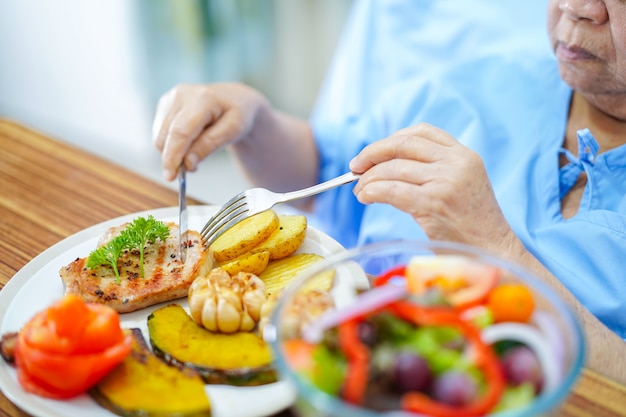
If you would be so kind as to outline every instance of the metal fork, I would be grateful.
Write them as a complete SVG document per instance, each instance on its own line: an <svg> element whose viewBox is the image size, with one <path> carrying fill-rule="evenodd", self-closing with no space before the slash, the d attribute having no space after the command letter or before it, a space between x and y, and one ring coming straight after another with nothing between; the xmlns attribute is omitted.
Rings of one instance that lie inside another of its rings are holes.
<svg viewBox="0 0 626 417"><path fill-rule="evenodd" d="M360 177L360 174L349 172L340 176L322 183L301 190L284 193L276 193L263 188L257 188L249 189L237 195L225 203L216 214L212 216L202 229L201 233L203 245L208 247L220 236L227 230L243 220L249 217L272 208L276 204L292 201L311 196L354 181Z"/></svg>

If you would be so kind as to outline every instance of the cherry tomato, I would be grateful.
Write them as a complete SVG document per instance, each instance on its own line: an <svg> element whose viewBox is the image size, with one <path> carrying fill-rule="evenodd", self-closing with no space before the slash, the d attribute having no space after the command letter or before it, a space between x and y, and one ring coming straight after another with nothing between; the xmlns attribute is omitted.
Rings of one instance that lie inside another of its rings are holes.
<svg viewBox="0 0 626 417"><path fill-rule="evenodd" d="M521 322L528 322L532 316L535 306L534 298L530 289L525 285L518 283L506 283L498 286L490 292L487 302L488 307L493 311L494 317L496 322L504 322L508 321Z"/></svg>
<svg viewBox="0 0 626 417"><path fill-rule="evenodd" d="M292 368L296 370L301 370L312 369L314 364L313 357L313 353L316 347L317 346L299 339L287 339L283 344L284 353L287 361Z"/></svg>

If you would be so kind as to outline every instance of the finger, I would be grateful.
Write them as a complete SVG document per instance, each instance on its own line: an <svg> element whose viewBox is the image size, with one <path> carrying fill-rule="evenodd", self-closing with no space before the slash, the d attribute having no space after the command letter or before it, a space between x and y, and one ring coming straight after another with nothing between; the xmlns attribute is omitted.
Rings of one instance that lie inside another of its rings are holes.
<svg viewBox="0 0 626 417"><path fill-rule="evenodd" d="M458 143L455 139L444 131L427 124L421 124L416 126L400 130L388 138L372 143L362 150L350 163L350 169L356 172L363 172L375 165L396 158L412 159L427 162L431 162L439 160L448 153L448 148Z"/></svg>
<svg viewBox="0 0 626 417"><path fill-rule="evenodd" d="M423 186L413 183L396 180L385 179L367 183L361 187L358 191L355 188L355 196L362 204L372 204L377 203L384 204L388 204L400 210L409 214L415 218L423 209L423 205L430 200L424 196L424 190Z"/></svg>
<svg viewBox="0 0 626 417"><path fill-rule="evenodd" d="M425 163L416 161L401 159L394 159L389 161L383 162L374 166L364 173L353 189L354 193L357 194L364 188L373 183L387 181L397 181L415 185L422 185L431 181L439 176L440 167Z"/></svg>
<svg viewBox="0 0 626 417"><path fill-rule="evenodd" d="M197 140L206 127L210 125L219 115L215 109L210 109L214 111L203 111L192 104L179 110L170 122L164 145L162 157L163 173L166 180L174 180L177 171L193 142Z"/></svg>
<svg viewBox="0 0 626 417"><path fill-rule="evenodd" d="M421 183L396 180L384 179L382 180L370 182L363 186L355 195L358 200L364 204L388 204L409 215L417 221L421 219L448 213L448 205L452 203L451 197L454 195L449 194L449 188L443 189L438 186L433 186L431 181Z"/></svg>
<svg viewBox="0 0 626 417"><path fill-rule="evenodd" d="M197 163L222 147L240 139L246 132L242 130L243 123L241 113L231 109L226 112L211 125L203 131L197 139L190 146L185 159L185 165L188 170L193 171L197 169Z"/></svg>

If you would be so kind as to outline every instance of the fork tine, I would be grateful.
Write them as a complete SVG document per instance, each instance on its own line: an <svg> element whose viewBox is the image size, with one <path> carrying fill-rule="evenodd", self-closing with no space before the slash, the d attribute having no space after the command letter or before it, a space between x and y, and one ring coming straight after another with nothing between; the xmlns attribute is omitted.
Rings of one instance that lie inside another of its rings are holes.
<svg viewBox="0 0 626 417"><path fill-rule="evenodd" d="M244 204L231 212L219 222L213 222L210 228L207 229L206 233L202 235L202 242L205 247L209 247L216 239L233 226L243 220L249 217L249 211L246 205Z"/></svg>
<svg viewBox="0 0 626 417"><path fill-rule="evenodd" d="M203 230L201 234L205 240L212 234L224 227L232 218L248 211L247 206L244 201L244 203L238 206L233 208L227 212L222 213L222 214L219 218L211 219L207 224Z"/></svg>
<svg viewBox="0 0 626 417"><path fill-rule="evenodd" d="M335 178L319 184L303 189L291 192L283 193L275 193L269 190L262 188L255 188L249 189L237 195L227 202L205 225L201 232L202 241L204 246L208 248L213 242L227 230L244 219L266 210L271 209L276 203L282 203L314 195L319 193L354 181L361 176L352 172L348 172Z"/></svg>
<svg viewBox="0 0 626 417"><path fill-rule="evenodd" d="M231 210L227 213L225 213L218 219L212 219L207 225L205 230L201 234L203 242L207 241L210 237L223 228L234 216L238 216L248 211L245 205L241 205Z"/></svg>
<svg viewBox="0 0 626 417"><path fill-rule="evenodd" d="M222 221L222 219L228 215L232 211L237 209L243 205L246 205L245 197L245 193L240 193L225 203L207 222L201 231L201 235L205 235L205 233L217 223Z"/></svg>

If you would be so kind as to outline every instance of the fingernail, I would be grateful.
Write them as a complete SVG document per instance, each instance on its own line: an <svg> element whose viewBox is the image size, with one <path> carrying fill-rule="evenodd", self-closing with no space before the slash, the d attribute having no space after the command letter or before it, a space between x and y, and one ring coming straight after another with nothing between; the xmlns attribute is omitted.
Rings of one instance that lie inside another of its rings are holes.
<svg viewBox="0 0 626 417"><path fill-rule="evenodd" d="M174 177L174 173L170 170L168 169L164 169L163 172L163 176L167 181L171 181Z"/></svg>
<svg viewBox="0 0 626 417"><path fill-rule="evenodd" d="M349 167L351 171L355 171L356 167L357 169L359 165L357 158L359 157L354 157L349 163Z"/></svg>
<svg viewBox="0 0 626 417"><path fill-rule="evenodd" d="M199 161L199 159L197 155L193 153L191 153L186 156L185 160L185 164L190 171L194 171L197 169L197 165Z"/></svg>

